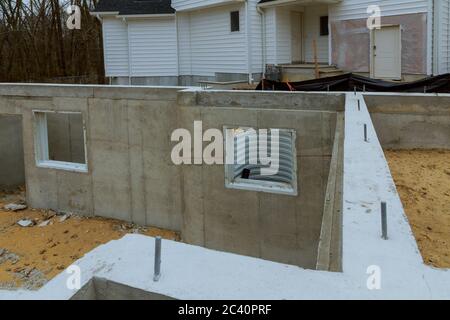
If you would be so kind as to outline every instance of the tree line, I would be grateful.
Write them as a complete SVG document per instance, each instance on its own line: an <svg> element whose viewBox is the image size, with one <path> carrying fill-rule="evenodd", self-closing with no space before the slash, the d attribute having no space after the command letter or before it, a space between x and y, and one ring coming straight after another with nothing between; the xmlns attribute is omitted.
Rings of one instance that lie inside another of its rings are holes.
<svg viewBox="0 0 450 320"><path fill-rule="evenodd" d="M73 83L105 83L101 24L96 17L90 15L90 11L96 4L97 0L0 0L0 82L50 82ZM81 29L71 29L67 27L67 20L73 17L74 9L70 15L67 11L67 6L76 5L80 10Z"/></svg>

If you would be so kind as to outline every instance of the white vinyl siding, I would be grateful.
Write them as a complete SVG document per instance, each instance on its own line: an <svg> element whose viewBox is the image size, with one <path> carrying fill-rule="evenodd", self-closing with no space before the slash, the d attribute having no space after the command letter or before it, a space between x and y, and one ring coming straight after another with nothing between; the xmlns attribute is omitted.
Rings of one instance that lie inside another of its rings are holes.
<svg viewBox="0 0 450 320"><path fill-rule="evenodd" d="M290 10L284 8L280 8L276 10L276 22L277 24L276 29L276 33L277 63L280 64L291 63L291 54L292 56L291 47L291 17Z"/></svg>
<svg viewBox="0 0 450 320"><path fill-rule="evenodd" d="M130 43L131 63L131 74L133 77L148 76L177 76L177 59L176 27L174 18L150 18L152 19L132 20L128 21Z"/></svg>
<svg viewBox="0 0 450 320"><path fill-rule="evenodd" d="M291 48L292 44L291 33L291 14L292 10L288 8L280 7L267 9L265 14L266 22L266 59L268 64L284 64L292 62L292 52ZM328 6L311 6L304 8L304 21L303 25L304 29L304 36L303 43L305 54L305 62L314 62L313 41L315 38L317 45L318 62L324 63L328 63L329 55L329 36L320 36L320 17L328 15Z"/></svg>
<svg viewBox="0 0 450 320"><path fill-rule="evenodd" d="M438 37L434 45L437 52L436 70L435 70L437 74L441 74L450 72L450 0L441 0L439 3L439 7L436 8L437 10L435 17L439 18L438 19L439 30L436 30L437 34L436 36Z"/></svg>
<svg viewBox="0 0 450 320"><path fill-rule="evenodd" d="M190 41L191 43L190 26L190 13L177 13L178 35L178 39L179 45L178 49L180 68L180 75L192 75L192 52Z"/></svg>
<svg viewBox="0 0 450 320"><path fill-rule="evenodd" d="M183 57L180 68L184 72L190 69L192 75L203 76L213 76L217 73L247 73L247 43L245 31L246 26L245 19L245 10L243 5L232 5L186 13L179 13L178 17L189 14L188 22L184 21L183 26L185 27L189 26L190 42L185 39L179 39L179 49ZM230 12L240 10L240 32L230 32ZM189 54L185 53L190 50L190 64L189 61Z"/></svg>
<svg viewBox="0 0 450 320"><path fill-rule="evenodd" d="M291 56L290 15L290 11L284 8L269 8L265 10L266 30L266 64L274 64L291 63Z"/></svg>
<svg viewBox="0 0 450 320"><path fill-rule="evenodd" d="M343 0L340 4L330 5L330 20L343 20L362 19L368 17L367 8L371 5L379 5L381 10L381 15L385 16L402 15L407 14L428 12L428 0L386 0L382 1L376 0Z"/></svg>
<svg viewBox="0 0 450 320"><path fill-rule="evenodd" d="M127 26L123 21L115 18L105 18L103 21L103 35L104 49L105 71L106 77L111 77L128 76L129 71L128 64L128 49Z"/></svg>
<svg viewBox="0 0 450 320"><path fill-rule="evenodd" d="M106 76L115 77L175 76L180 75L214 76L218 73L235 73L244 74L248 73L248 56L247 47L249 42L251 46L251 72L258 73L263 71L261 18L256 9L259 0L248 0L249 12L250 42L246 34L247 23L245 13L245 2L236 0L172 0L172 6L177 10L177 22L173 17L123 20L115 17L103 19L103 29ZM329 59L329 36L320 36L320 16L329 15L330 21L337 20L365 19L368 15L366 11L369 5L380 5L382 16L388 16L427 12L429 0L343 0L340 4L326 6L322 5L306 6L302 8L285 6L264 9L265 15L265 62L269 64L292 63L291 36L291 11L295 9L304 11L304 33L303 46L305 61L310 62L314 61L313 39L317 39L318 58L319 62L326 63ZM449 0L441 0L440 7L439 39L434 42L439 52L436 56L439 73L448 72L450 68L450 15ZM240 32L230 32L230 11L240 11Z"/></svg>
<svg viewBox="0 0 450 320"><path fill-rule="evenodd" d="M266 60L266 64L277 64L277 58L276 35L276 12L275 8L265 9L265 20L266 28L265 32Z"/></svg>

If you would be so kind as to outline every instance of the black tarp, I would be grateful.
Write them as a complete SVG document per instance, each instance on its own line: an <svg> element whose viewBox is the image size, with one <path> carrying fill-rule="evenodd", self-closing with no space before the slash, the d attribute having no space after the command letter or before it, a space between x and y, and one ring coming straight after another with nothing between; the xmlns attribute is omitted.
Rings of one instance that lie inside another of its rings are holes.
<svg viewBox="0 0 450 320"><path fill-rule="evenodd" d="M450 74L445 74L426 78L418 81L410 82L392 82L373 79L349 73L348 74L299 82L280 82L268 80L262 80L258 85L256 90L273 91L349 91L384 92L400 92L423 93L450 93Z"/></svg>

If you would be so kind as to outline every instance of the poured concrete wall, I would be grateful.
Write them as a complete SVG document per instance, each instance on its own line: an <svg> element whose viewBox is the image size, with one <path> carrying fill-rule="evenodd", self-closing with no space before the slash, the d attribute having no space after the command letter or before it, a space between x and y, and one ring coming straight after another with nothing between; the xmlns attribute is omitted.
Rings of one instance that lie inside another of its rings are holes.
<svg viewBox="0 0 450 320"><path fill-rule="evenodd" d="M325 196L321 231L318 249L318 253L316 269L324 271L342 272L342 226L343 216L342 218L343 205L342 201L343 197L343 179L344 174L343 170L344 158L344 113L339 113L337 117L333 148Z"/></svg>
<svg viewBox="0 0 450 320"><path fill-rule="evenodd" d="M450 149L450 95L414 94L366 94L364 98L371 114L372 120L383 148L396 149L411 149L415 148L426 149L439 148Z"/></svg>
<svg viewBox="0 0 450 320"><path fill-rule="evenodd" d="M114 88L79 86L0 85L0 113L14 113L22 115L24 120L24 137L25 163L27 179L27 199L30 206L119 219L181 231L182 220L180 194L179 168L169 164L171 151L170 132L176 128L176 105L177 89ZM88 172L83 173L36 167L34 153L33 110L81 112L86 125Z"/></svg>
<svg viewBox="0 0 450 320"><path fill-rule="evenodd" d="M156 293L135 288L105 279L96 277L92 279L71 297L70 300L174 300L173 298Z"/></svg>
<svg viewBox="0 0 450 320"><path fill-rule="evenodd" d="M336 123L337 111L343 111L344 96L340 94L249 92L208 92L188 91L180 92L181 88L141 88L82 86L4 86L0 87L0 112L13 109L24 117L24 139L28 202L32 207L45 208L113 218L180 231L186 242L211 248L294 264L315 269L323 208ZM171 150L176 143L170 141L171 133L178 128L186 128L192 132L194 120L203 120L203 129L242 125L258 128L284 128L296 130L299 196L289 196L225 189L224 166L175 166L171 160ZM81 112L86 123L88 172L82 173L35 167L32 110L47 110Z"/></svg>
<svg viewBox="0 0 450 320"><path fill-rule="evenodd" d="M357 19L353 20L331 21L332 47L332 63L337 65L341 69L346 71L366 73L370 72L370 32L367 26L367 19ZM423 75L427 74L427 13L421 13L415 14L382 17L382 25L401 25L402 29L402 73L407 74L416 74Z"/></svg>
<svg viewBox="0 0 450 320"><path fill-rule="evenodd" d="M244 254L315 269L317 257L317 251L321 228L323 208L336 123L336 110L342 109L344 102L340 95L305 94L229 93L198 93L193 104L189 102L180 109L181 127L192 129L194 119L202 120L204 129L235 125L257 128L283 128L297 130L297 165L299 193L296 197L229 189L225 188L224 166L197 166L183 167L183 188L184 222L182 234L188 242L214 249L223 250Z"/></svg>
<svg viewBox="0 0 450 320"><path fill-rule="evenodd" d="M23 185L25 184L24 155L22 139L22 117L19 115L5 115L0 114L0 189L8 189Z"/></svg>

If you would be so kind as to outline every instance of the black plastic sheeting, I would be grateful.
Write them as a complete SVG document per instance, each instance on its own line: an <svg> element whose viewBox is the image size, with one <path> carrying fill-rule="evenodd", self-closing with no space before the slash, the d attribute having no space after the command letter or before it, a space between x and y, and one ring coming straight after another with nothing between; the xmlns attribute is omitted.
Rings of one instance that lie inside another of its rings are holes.
<svg viewBox="0 0 450 320"><path fill-rule="evenodd" d="M450 74L445 74L426 78L418 81L410 82L392 82L373 79L349 73L348 74L299 82L280 82L268 80L262 80L258 85L256 90L271 91L353 91L378 92L391 92L430 93L450 93Z"/></svg>

